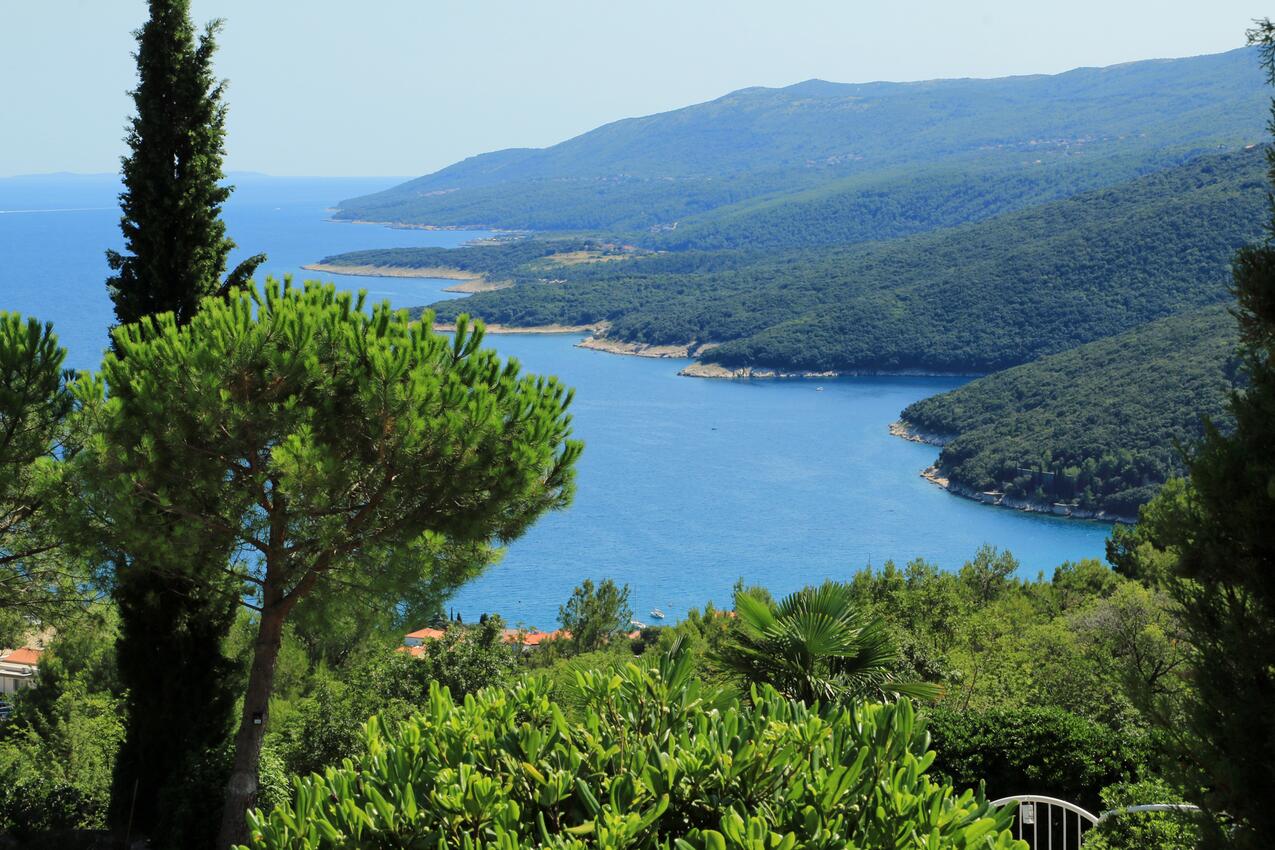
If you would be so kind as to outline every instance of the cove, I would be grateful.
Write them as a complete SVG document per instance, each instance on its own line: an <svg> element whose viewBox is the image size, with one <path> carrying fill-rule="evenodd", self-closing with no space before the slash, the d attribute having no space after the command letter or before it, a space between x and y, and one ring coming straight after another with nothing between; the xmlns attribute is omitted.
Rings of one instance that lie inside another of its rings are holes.
<svg viewBox="0 0 1275 850"><path fill-rule="evenodd" d="M722 381L678 377L685 360L628 357L575 348L575 335L490 335L487 343L535 372L554 374L576 389L575 432L586 444L572 507L544 518L508 549L502 562L460 592L451 603L468 622L490 610L511 623L550 629L573 587L586 577L629 583L636 619L652 622L647 611L659 607L673 620L710 600L726 605L737 578L780 594L826 578L847 578L863 565L923 558L955 570L985 542L1010 551L1023 563L1022 575L1048 574L1062 561L1102 556L1108 525L993 508L949 494L919 477L938 450L892 437L886 429L906 404L961 384L954 378L878 377L783 381ZM96 368L112 320L103 250L119 245L114 180L53 177L0 182L0 308L52 320L75 368ZM225 213L230 234L239 244L235 259L262 250L271 256L263 272L313 277L299 267L339 251L410 245L455 245L484 234L411 230L327 222L324 209L341 198L362 194L393 181L257 178L243 178ZM436 301L453 281L403 278L337 277L337 284L404 307Z"/></svg>

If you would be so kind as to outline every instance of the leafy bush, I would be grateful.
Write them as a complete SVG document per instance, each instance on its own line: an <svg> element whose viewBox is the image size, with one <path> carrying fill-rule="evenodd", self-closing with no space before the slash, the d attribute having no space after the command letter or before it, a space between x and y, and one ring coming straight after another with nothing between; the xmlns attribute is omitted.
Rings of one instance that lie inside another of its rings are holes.
<svg viewBox="0 0 1275 850"><path fill-rule="evenodd" d="M928 713L928 727L938 754L934 769L959 786L983 780L992 798L1017 794L1040 794L1058 797L1092 810L1099 808L1097 790L1140 774L1149 757L1144 739L1131 739L1104 725L1056 707L998 709L982 712L937 708Z"/></svg>
<svg viewBox="0 0 1275 850"><path fill-rule="evenodd" d="M899 663L899 653L883 620L872 616L856 600L853 586L828 580L818 587L808 586L775 603L742 590L735 595L735 608L740 627L734 638L726 643L715 659L724 669L747 684L768 683L785 695L806 702L850 702L904 695L932 700L941 691L931 684L896 681L891 672Z"/></svg>
<svg viewBox="0 0 1275 850"><path fill-rule="evenodd" d="M1183 812L1143 812L1107 816L1085 839L1085 850L1143 850L1148 847L1157 850L1195 850L1200 844L1201 832L1194 815ZM1135 783L1123 783L1105 789L1100 793L1104 812L1136 805L1174 803L1180 801L1180 795L1161 780L1146 780Z"/></svg>
<svg viewBox="0 0 1275 850"><path fill-rule="evenodd" d="M101 827L106 801L104 796L92 796L84 790L62 779L48 775L34 775L14 782L0 783L0 832L9 831L24 838L33 833L56 830Z"/></svg>
<svg viewBox="0 0 1275 850"><path fill-rule="evenodd" d="M928 740L908 701L815 711L762 687L746 706L732 699L717 707L702 696L687 655L677 645L653 669L631 664L621 673L580 672L580 688L589 695L585 720L571 724L547 694L545 681L534 677L509 689L484 689L457 706L445 689L434 687L422 712L391 736L375 718L367 724L365 755L298 781L293 801L268 813L252 812L249 818L254 847L264 850L319 848L562 847L792 850L799 847L1025 848L1008 834L1013 811L998 811L971 790L961 794L925 774L934 756L924 751Z"/></svg>
<svg viewBox="0 0 1275 850"><path fill-rule="evenodd" d="M425 642L418 656L394 650L379 651L355 660L341 671L341 679L325 676L317 678L309 694L289 707L282 723L267 736L268 749L280 759L284 773L308 774L349 757L356 758L363 752L362 727L369 717L379 714L384 724L392 729L400 719L408 717L427 699L435 682L459 698L482 688L499 686L508 682L517 666L513 649L501 640L501 621L494 617L490 622L474 628L450 627L442 638Z"/></svg>

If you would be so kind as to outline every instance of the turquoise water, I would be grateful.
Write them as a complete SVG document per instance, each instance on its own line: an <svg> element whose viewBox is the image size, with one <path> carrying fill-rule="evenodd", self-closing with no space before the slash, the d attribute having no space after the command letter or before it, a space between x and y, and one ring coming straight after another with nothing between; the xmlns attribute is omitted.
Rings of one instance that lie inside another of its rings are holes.
<svg viewBox="0 0 1275 850"><path fill-rule="evenodd" d="M452 604L469 620L484 611L499 611L511 622L551 628L559 606L583 577L610 577L630 585L635 616L649 622L648 610L659 607L672 619L710 599L725 603L739 577L781 593L826 578L845 577L866 564L923 557L955 570L985 542L1013 551L1029 577L1071 558L1101 557L1108 526L988 507L948 494L918 477L937 450L888 436L887 426L909 402L959 385L960 379L874 377L806 382L731 382L681 378L675 374L685 361L633 358L577 349L574 335L489 336L490 343L534 371L555 374L576 388L575 431L586 443L575 504L545 518L509 548L504 561L460 592ZM76 367L91 367L100 354L111 317L102 251L118 242L111 180L32 179L0 181L0 211L69 209L62 212L0 212L0 306L54 321ZM323 209L340 199L373 190L392 181L239 179L240 188L225 212L231 234L247 250L269 252L268 272L306 275L298 266L339 251L381 246L458 244L476 234L406 230L325 222ZM338 281L404 307L436 300L447 281L346 277Z"/></svg>

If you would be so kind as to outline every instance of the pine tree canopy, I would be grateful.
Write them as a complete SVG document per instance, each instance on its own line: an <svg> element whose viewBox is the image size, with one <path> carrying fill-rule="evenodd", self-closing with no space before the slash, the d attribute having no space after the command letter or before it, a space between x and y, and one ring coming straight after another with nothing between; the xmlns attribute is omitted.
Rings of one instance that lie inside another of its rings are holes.
<svg viewBox="0 0 1275 850"><path fill-rule="evenodd" d="M81 382L80 393L98 434L86 457L92 499L105 517L158 510L182 520L165 539L153 539L141 523L115 522L116 529L136 529L128 549L169 562L172 554L214 537L239 557L235 573L259 589L269 585L284 594L263 604L290 604L312 589L346 591L348 581L370 582L399 570L420 570L417 545L430 533L466 540L515 538L542 512L568 502L579 444L568 440L570 392L555 380L520 375L518 363L481 348L482 327L463 323L453 341L381 303L368 315L361 299L312 282L301 289L270 280L263 290L240 290L227 301L208 299L189 324L182 327L172 313L114 332L119 355L107 355L99 381Z"/></svg>
<svg viewBox="0 0 1275 850"><path fill-rule="evenodd" d="M72 402L62 365L66 354L49 324L0 310L0 645L11 645L23 639L32 622L78 606L82 600L82 575L74 575L55 554L59 541L44 520L57 485L58 469L54 457L65 448L65 423Z"/></svg>

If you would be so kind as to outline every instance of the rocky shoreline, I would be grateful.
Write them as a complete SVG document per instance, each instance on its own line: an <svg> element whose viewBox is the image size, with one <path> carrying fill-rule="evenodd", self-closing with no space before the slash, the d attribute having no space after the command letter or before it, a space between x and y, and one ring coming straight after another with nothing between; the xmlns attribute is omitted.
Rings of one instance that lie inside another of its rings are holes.
<svg viewBox="0 0 1275 850"><path fill-rule="evenodd" d="M1050 503L1010 496L998 491L979 491L949 479L936 464L921 471L920 476L955 495L987 505L1035 513L1041 513L1068 518L1108 522L1135 523L1137 518L1123 516L1101 511L1094 511L1063 503ZM891 435L914 442L940 447L951 441L954 436L922 431L899 419L888 427Z"/></svg>
<svg viewBox="0 0 1275 850"><path fill-rule="evenodd" d="M971 374L915 370L784 370L767 367L729 367L713 363L696 362L682 369L679 374L683 376L722 379L828 379L840 377L975 377ZM708 350L711 345L700 348L700 352Z"/></svg>
<svg viewBox="0 0 1275 850"><path fill-rule="evenodd" d="M577 347L614 354L653 358L676 359L692 358L714 347L713 343L700 344L696 343L677 345L657 345L646 343L628 342L610 339L603 336L593 335L577 343Z"/></svg>
<svg viewBox="0 0 1275 850"><path fill-rule="evenodd" d="M584 334L595 333L598 329L598 325L566 325L516 326L484 323L485 332L492 334L510 335L517 334ZM434 331L445 332L454 332L456 328L454 323L436 322L433 326Z"/></svg>
<svg viewBox="0 0 1275 850"><path fill-rule="evenodd" d="M987 505L1035 513L1042 513L1065 518L1132 524L1136 522L1136 518L1119 515L1100 510L1094 511L1063 503L1048 503L1008 496L998 491L980 492L944 477L938 466L930 466L920 473L922 477L953 494Z"/></svg>
<svg viewBox="0 0 1275 850"><path fill-rule="evenodd" d="M889 425L889 433L894 436L914 442L940 447L946 445L954 436L922 431L907 423L902 420L897 420Z"/></svg>

